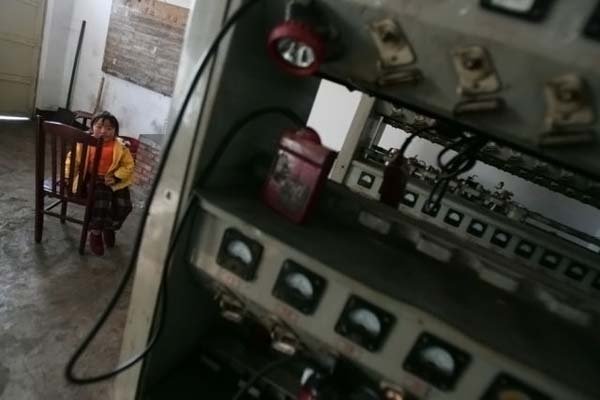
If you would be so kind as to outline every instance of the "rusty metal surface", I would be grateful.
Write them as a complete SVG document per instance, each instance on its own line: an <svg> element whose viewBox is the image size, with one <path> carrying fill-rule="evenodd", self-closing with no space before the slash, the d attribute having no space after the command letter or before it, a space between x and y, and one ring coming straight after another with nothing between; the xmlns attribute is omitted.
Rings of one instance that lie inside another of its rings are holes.
<svg viewBox="0 0 600 400"><path fill-rule="evenodd" d="M539 155L545 159L591 176L600 177L600 119L590 123L586 120L585 130L592 134L571 136L558 146L546 147L549 130L546 121L547 102L545 96L545 85L562 75L573 74L584 81L589 89L591 105L596 103L600 97L600 45L582 34L584 27L597 2L590 0L582 0L575 2L554 2L546 18L539 22L534 23L492 12L481 7L478 0L441 1L437 0L323 0L319 2L324 14L338 30L346 50L342 58L323 65L321 70L323 76L405 106L410 106L425 113L452 120L473 131L482 132L498 140ZM463 97L457 90L460 79L454 67L452 52L470 46L478 46L489 55L501 85L493 96L480 104L465 106ZM373 40L369 28L373 22L384 18L392 19L398 24L417 60L410 67L420 71L423 79L385 79L377 44Z"/></svg>

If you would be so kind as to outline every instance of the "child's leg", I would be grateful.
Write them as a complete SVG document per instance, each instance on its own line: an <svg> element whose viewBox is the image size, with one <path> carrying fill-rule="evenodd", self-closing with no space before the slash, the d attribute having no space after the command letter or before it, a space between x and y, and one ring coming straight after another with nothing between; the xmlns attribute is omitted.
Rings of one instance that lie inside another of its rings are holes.
<svg viewBox="0 0 600 400"><path fill-rule="evenodd" d="M101 231L111 226L112 221L111 214L111 206L113 194L112 190L107 186L97 181L94 192L94 204L91 213L89 228L94 231Z"/></svg>
<svg viewBox="0 0 600 400"><path fill-rule="evenodd" d="M91 213L89 226L90 230L89 241L90 239L90 247L93 253L97 255L102 255L104 251L104 245L101 232L112 223L111 215L112 191L109 187L97 181L94 191L94 204Z"/></svg>
<svg viewBox="0 0 600 400"><path fill-rule="evenodd" d="M130 190L127 188L126 188L112 192L111 216L112 224L109 228L108 226L104 229L113 230L117 230L120 228L127 217L131 212L133 208L131 200Z"/></svg>

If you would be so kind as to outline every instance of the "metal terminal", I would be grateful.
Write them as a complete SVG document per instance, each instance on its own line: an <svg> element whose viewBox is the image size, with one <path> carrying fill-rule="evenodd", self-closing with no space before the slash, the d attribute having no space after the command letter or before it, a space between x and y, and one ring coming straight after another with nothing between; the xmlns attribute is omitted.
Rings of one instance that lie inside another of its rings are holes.
<svg viewBox="0 0 600 400"><path fill-rule="evenodd" d="M499 149L497 144L494 142L490 142L484 146L481 151L484 153L489 154L494 154L498 153Z"/></svg>
<svg viewBox="0 0 600 400"><path fill-rule="evenodd" d="M396 390L388 388L384 390L384 398L388 400L403 400L405 399L404 395L400 392Z"/></svg>
<svg viewBox="0 0 600 400"><path fill-rule="evenodd" d="M561 181L570 181L574 179L575 178L575 174L573 172L565 170L563 170L560 172L559 179Z"/></svg>
<svg viewBox="0 0 600 400"><path fill-rule="evenodd" d="M384 400L410 400L415 398L410 395L402 388L397 385L383 381L384 382L380 382L380 387L382 391Z"/></svg>
<svg viewBox="0 0 600 400"><path fill-rule="evenodd" d="M591 98L585 82L582 78L574 74L568 74L553 79L546 83L545 88L546 110L545 123L549 132L542 135L539 143L544 146L554 146L574 144L586 144L595 141L595 136L591 126L595 121L596 117Z"/></svg>
<svg viewBox="0 0 600 400"><path fill-rule="evenodd" d="M300 346L300 341L293 332L289 329L283 326L275 324L271 331L272 344L272 348L277 351L286 355L291 356L296 353Z"/></svg>
<svg viewBox="0 0 600 400"><path fill-rule="evenodd" d="M458 75L459 81L457 90L458 94L465 96L469 96L495 93L501 88L501 83L491 59L487 51L483 47L477 46L471 46L456 50L452 53L455 69Z"/></svg>
<svg viewBox="0 0 600 400"><path fill-rule="evenodd" d="M413 63L416 59L415 55L408 40L398 24L391 19L387 18L382 20L374 22L369 26L371 34L379 53L379 61L381 69L395 68Z"/></svg>
<svg viewBox="0 0 600 400"><path fill-rule="evenodd" d="M549 170L550 168L550 164L546 162L540 160L536 160L534 164L534 170L540 172L544 172Z"/></svg>
<svg viewBox="0 0 600 400"><path fill-rule="evenodd" d="M232 322L237 323L241 323L243 319L244 311L244 306L239 300L232 296L226 293L222 292L217 295L217 297L219 306L221 310L221 314L223 318Z"/></svg>
<svg viewBox="0 0 600 400"><path fill-rule="evenodd" d="M521 162L523 159L523 154L517 151L511 150L509 155L508 158L508 162L513 163L513 164Z"/></svg>
<svg viewBox="0 0 600 400"><path fill-rule="evenodd" d="M586 126L593 124L595 120L595 115L591 100L584 80L578 76L573 74L569 74L554 79L546 83L545 90L546 103L547 107L546 114L546 121L548 128L552 130L556 129L571 128Z"/></svg>

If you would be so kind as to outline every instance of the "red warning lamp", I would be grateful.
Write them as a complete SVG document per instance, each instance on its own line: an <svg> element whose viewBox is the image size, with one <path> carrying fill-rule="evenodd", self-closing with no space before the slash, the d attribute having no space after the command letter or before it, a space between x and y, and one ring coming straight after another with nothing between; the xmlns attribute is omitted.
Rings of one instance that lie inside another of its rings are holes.
<svg viewBox="0 0 600 400"><path fill-rule="evenodd" d="M312 0L292 0L287 3L285 20L274 28L270 33L268 39L268 50L270 55L279 66L289 73L298 76L308 76L317 72L320 66L329 56L330 50L327 42L331 41L332 30L321 22L314 8Z"/></svg>

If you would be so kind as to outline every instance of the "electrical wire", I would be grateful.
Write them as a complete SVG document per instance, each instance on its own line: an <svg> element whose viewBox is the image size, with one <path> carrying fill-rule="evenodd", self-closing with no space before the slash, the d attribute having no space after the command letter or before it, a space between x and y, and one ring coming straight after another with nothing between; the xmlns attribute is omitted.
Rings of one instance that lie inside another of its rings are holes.
<svg viewBox="0 0 600 400"><path fill-rule="evenodd" d="M281 358L268 363L260 369L248 379L241 388L237 391L232 400L240 400L255 383L273 370L295 360L294 355L289 357Z"/></svg>
<svg viewBox="0 0 600 400"><path fill-rule="evenodd" d="M95 383L111 378L130 368L145 357L153 347L156 342L162 327L160 322L144 350L121 365L110 371L95 376L79 377L75 375L74 370L77 362L88 348L91 342L96 336L115 307L135 269L136 264L150 206L150 201L156 193L160 176L161 176L187 106L198 83L223 38L235 24L253 5L257 4L261 0L249 0L239 7L224 24L201 59L175 119L173 127L163 146L163 155L158 164L156 174L148 195L148 200L145 205L142 219L135 240L131 260L115 292L104 311L69 360L65 369L65 377L69 382L80 385ZM162 274L161 288L158 297L161 303L160 308L163 315L166 307L166 281L165 277L168 265L173 254L177 240L172 240L169 246ZM171 236L177 238L183 230L184 218L179 225L172 230ZM186 208L185 215L191 210L196 200L191 198Z"/></svg>
<svg viewBox="0 0 600 400"><path fill-rule="evenodd" d="M226 132L221 141L218 145L213 155L206 165L205 169L200 175L195 186L198 188L207 181L212 172L217 165L222 156L235 136L240 131L249 123L265 115L272 114L277 114L283 116L295 124L299 127L305 126L305 122L295 113L288 109L280 107L266 107L251 112L241 119L235 122L230 129Z"/></svg>
<svg viewBox="0 0 600 400"><path fill-rule="evenodd" d="M424 207L425 211L432 212L438 209L452 179L468 171L474 167L477 161L476 156L479 151L486 145L488 139L481 137L469 137L463 136L455 142L441 150L437 157L437 163L440 170L440 174L429 195ZM444 156L450 151L458 148L457 154L452 157L446 162L443 161Z"/></svg>
<svg viewBox="0 0 600 400"><path fill-rule="evenodd" d="M399 155L404 158L405 158L405 154L408 148L415 138L419 136L423 133L433 129L433 127L429 126L427 126L420 129L419 129L412 133L409 133L409 135L404 141L402 145L399 150Z"/></svg>

